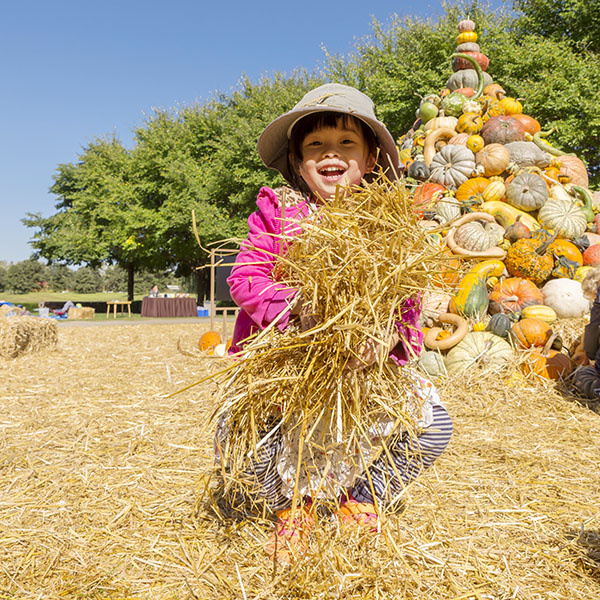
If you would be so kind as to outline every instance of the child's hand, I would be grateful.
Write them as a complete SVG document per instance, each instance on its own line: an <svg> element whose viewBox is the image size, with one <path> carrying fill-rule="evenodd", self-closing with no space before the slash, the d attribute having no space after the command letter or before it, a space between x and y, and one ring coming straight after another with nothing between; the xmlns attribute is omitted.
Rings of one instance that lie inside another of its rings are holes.
<svg viewBox="0 0 600 600"><path fill-rule="evenodd" d="M375 362L385 349L383 345L371 339L368 339L360 345L357 351L357 356L350 359L346 365L348 369L359 371L371 365ZM389 338L386 355L395 347L400 340L400 337L397 331L394 331Z"/></svg>
<svg viewBox="0 0 600 600"><path fill-rule="evenodd" d="M301 326L303 332L313 328L316 326L316 321L314 317L314 312L310 303L306 302L302 296L303 295L297 295L297 300L291 311L291 315L299 318Z"/></svg>

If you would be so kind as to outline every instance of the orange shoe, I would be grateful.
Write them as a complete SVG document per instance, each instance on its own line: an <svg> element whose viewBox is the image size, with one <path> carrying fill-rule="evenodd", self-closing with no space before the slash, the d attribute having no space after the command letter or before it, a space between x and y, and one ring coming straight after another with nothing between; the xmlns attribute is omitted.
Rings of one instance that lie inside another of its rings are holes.
<svg viewBox="0 0 600 600"><path fill-rule="evenodd" d="M272 560L290 562L305 552L308 547L308 537L314 526L314 520L312 516L310 506L302 506L295 509L285 509L280 511L276 511L277 519L274 530L265 546L265 550Z"/></svg>
<svg viewBox="0 0 600 600"><path fill-rule="evenodd" d="M374 504L360 502L350 496L350 497L342 501L336 513L336 515L340 522L346 524L358 524L373 533L379 532L379 518Z"/></svg>

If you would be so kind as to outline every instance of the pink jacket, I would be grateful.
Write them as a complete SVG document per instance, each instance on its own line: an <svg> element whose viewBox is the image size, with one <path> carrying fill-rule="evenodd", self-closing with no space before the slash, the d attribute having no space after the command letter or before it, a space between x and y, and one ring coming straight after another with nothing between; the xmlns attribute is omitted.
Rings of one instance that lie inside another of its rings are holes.
<svg viewBox="0 0 600 600"><path fill-rule="evenodd" d="M262 187L257 198L258 211L250 215L248 220L249 228L249 236L242 246L228 280L232 298L241 309L236 320L230 354L241 350L244 340L260 329L264 329L279 315L286 309L299 291L274 281L273 271L277 256L285 254L288 245L278 237L284 232L286 236L295 236L302 230L294 221L307 216L309 212L309 205L304 201L294 205L282 207L278 197L270 188ZM420 304L413 300L407 300L401 312L402 322L395 322L402 341L389 353L397 364L404 365L413 353L419 355L421 348L423 335L417 323L420 312ZM289 308L276 325L283 331L289 324Z"/></svg>

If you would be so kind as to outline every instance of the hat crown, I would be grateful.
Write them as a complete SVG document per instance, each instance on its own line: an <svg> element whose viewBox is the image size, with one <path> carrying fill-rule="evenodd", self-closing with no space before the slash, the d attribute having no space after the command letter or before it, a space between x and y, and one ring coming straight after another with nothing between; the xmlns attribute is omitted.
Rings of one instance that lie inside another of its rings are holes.
<svg viewBox="0 0 600 600"><path fill-rule="evenodd" d="M342 84L330 83L318 87L308 92L296 105L291 112L300 109L310 108L341 111L360 114L375 118L374 107L374 103L368 96L356 89Z"/></svg>

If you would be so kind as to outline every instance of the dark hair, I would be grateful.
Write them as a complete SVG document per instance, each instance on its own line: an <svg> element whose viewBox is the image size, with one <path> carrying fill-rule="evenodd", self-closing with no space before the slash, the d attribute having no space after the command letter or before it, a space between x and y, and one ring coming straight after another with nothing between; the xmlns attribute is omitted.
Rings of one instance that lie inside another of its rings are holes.
<svg viewBox="0 0 600 600"><path fill-rule="evenodd" d="M296 188L307 194L311 193L304 181L300 176L296 167L296 161L302 160L302 143L307 136L314 131L324 128L336 128L340 126L346 128L358 127L368 147L369 154L377 157L378 149L377 138L372 129L362 120L349 114L332 111L321 111L302 118L294 125L290 134L288 160L290 172L293 176L293 182Z"/></svg>

